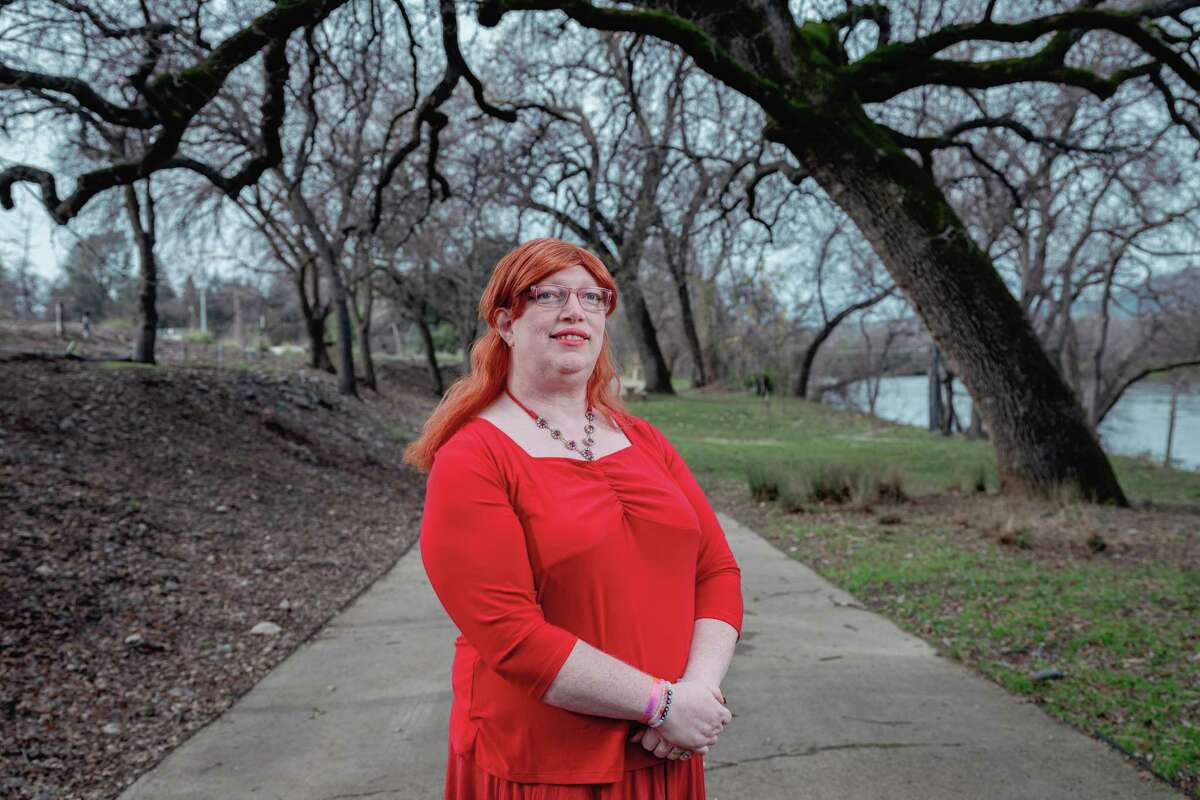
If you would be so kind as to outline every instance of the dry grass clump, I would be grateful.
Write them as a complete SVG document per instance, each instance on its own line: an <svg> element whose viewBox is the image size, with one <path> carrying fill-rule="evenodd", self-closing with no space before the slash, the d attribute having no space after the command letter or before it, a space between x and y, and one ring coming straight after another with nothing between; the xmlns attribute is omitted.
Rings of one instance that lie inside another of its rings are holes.
<svg viewBox="0 0 1200 800"><path fill-rule="evenodd" d="M988 538L1000 544L1022 550L1037 551L1049 556L1127 558L1162 557L1167 550L1193 563L1200 559L1200 548L1195 531L1200 527L1195 521L1190 524L1173 514L1161 519L1162 525L1146 526L1147 516L1134 510L1099 506L1075 500L996 497L993 502L972 504L973 524Z"/></svg>
<svg viewBox="0 0 1200 800"><path fill-rule="evenodd" d="M831 462L819 464L796 472L786 472L782 468L756 465L749 469L747 475L751 496L760 502L778 500L782 508L790 513L798 513L810 507L834 505L866 509L875 504L893 504L905 502L909 499L905 489L906 478L903 472L895 467L882 468Z"/></svg>
<svg viewBox="0 0 1200 800"><path fill-rule="evenodd" d="M779 497L781 478L779 469L770 465L752 464L747 470L747 479L751 495L754 500L760 502L773 501Z"/></svg>

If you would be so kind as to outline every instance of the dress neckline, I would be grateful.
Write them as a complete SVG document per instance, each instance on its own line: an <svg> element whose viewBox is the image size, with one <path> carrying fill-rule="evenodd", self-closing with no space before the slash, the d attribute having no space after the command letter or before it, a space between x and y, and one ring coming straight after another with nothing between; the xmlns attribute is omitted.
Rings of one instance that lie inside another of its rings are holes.
<svg viewBox="0 0 1200 800"><path fill-rule="evenodd" d="M569 455L557 456L536 456L532 454L495 423L481 416L476 415L470 419L483 421L489 427L497 432L509 445L517 450L527 458L534 461L561 461L572 462L587 465L595 465L612 457L630 450L634 449L634 440L619 423L613 422L630 443L626 446L590 460L579 457L574 457Z"/></svg>

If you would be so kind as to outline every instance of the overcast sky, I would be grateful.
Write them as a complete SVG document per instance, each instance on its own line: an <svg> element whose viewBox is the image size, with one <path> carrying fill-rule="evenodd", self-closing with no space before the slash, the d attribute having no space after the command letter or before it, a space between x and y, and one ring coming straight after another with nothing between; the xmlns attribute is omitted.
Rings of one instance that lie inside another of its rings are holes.
<svg viewBox="0 0 1200 800"><path fill-rule="evenodd" d="M37 272L44 277L51 278L57 275L59 262L69 249L72 233L53 223L42 206L36 185L27 183L17 183L13 188L15 207L11 212L0 209L0 241L11 243L10 247L20 248L28 233L30 246L30 255ZM48 153L51 142L49 138L22 137L18 139L0 138L0 169L17 162L45 168L51 166ZM58 194L64 195L71 184L68 180L66 186L60 185Z"/></svg>

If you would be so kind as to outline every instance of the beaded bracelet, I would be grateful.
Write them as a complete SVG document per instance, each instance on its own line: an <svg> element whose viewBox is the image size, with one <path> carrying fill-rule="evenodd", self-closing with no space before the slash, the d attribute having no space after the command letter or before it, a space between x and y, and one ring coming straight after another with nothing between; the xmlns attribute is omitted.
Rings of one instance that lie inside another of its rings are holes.
<svg viewBox="0 0 1200 800"><path fill-rule="evenodd" d="M647 724L651 728L656 728L662 725L665 721L669 712L673 696L673 688L669 682L663 681L665 689L665 701L662 705L660 713L656 714L657 718Z"/></svg>
<svg viewBox="0 0 1200 800"><path fill-rule="evenodd" d="M661 686L661 680L655 679L653 685L652 691L648 700L640 721L641 724L645 724L651 721L654 717L660 702Z"/></svg>

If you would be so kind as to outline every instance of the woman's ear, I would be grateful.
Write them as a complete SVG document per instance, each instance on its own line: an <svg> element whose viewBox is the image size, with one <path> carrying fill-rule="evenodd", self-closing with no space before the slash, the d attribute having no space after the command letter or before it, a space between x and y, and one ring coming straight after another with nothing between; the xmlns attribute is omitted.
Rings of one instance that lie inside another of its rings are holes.
<svg viewBox="0 0 1200 800"><path fill-rule="evenodd" d="M512 325L513 319L508 309L502 308L496 311L493 324L499 334L508 346L512 347Z"/></svg>

